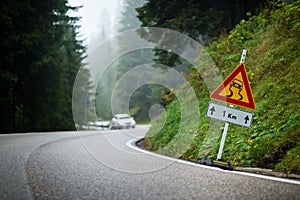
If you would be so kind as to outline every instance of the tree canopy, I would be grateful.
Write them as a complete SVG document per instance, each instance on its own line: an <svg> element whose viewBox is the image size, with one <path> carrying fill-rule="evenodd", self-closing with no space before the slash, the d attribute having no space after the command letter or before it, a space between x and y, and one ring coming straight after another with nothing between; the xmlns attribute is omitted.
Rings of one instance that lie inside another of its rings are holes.
<svg viewBox="0 0 300 200"><path fill-rule="evenodd" d="M142 26L168 28L186 34L194 39L204 45L216 38L223 33L227 33L234 28L235 25L242 19L248 19L251 14L249 13L255 14L258 12L258 8L267 0L213 0L209 1L203 0L173 0L169 1L153 0L148 0L146 4L139 8L137 8L138 13L138 17L142 23ZM173 66L177 63L178 65L178 56L171 53L159 50L155 50L158 57L157 62Z"/></svg>
<svg viewBox="0 0 300 200"><path fill-rule="evenodd" d="M41 1L36 0L3 0L1 2L0 21L2 29L0 38L1 42L1 61L0 78L1 92L0 96L1 118L0 132L17 132L55 130L65 130L74 129L74 125L72 117L72 89L77 71L82 64L85 52L85 48L80 41L76 40L77 17L71 17L66 13L70 10L75 10L79 7L72 7L68 5L67 0Z"/></svg>
<svg viewBox="0 0 300 200"><path fill-rule="evenodd" d="M200 0L175 0L169 1L153 0L149 0L144 6L137 8L138 13L138 17L141 21L143 26L150 26L167 28L179 31L187 34L191 37L203 43L218 36L222 32L228 32L242 19L248 18L247 13L257 13L257 9L265 0L215 0L210 1Z"/></svg>

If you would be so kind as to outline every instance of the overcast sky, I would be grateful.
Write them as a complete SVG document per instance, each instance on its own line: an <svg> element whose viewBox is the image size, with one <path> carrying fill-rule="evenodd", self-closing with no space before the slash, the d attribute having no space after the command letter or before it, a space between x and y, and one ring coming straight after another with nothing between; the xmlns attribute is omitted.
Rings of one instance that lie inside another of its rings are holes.
<svg viewBox="0 0 300 200"><path fill-rule="evenodd" d="M69 4L72 6L77 6L84 5L76 14L76 16L81 16L82 18L79 24L81 25L80 33L83 35L81 39L86 39L86 44L92 39L93 35L97 34L100 30L103 25L111 27L106 27L113 35L115 32L115 25L117 22L119 13L122 7L122 0L69 0Z"/></svg>

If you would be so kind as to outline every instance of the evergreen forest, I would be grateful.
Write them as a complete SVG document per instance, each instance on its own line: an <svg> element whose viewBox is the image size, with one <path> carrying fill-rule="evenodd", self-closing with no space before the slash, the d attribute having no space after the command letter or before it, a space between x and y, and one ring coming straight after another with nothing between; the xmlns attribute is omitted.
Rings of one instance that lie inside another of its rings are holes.
<svg viewBox="0 0 300 200"><path fill-rule="evenodd" d="M74 82L77 72L83 65L83 60L85 57L85 48L82 43L77 38L77 25L78 17L72 17L68 15L68 11L76 11L80 7L71 7L66 0L53 0L49 1L29 0L2 0L0 9L1 37L0 81L1 89L0 98L1 118L0 129L1 133L37 131L72 130L75 129L72 114L72 91ZM86 77L82 80L82 84L88 84L89 72L83 66L82 70L86 71ZM86 93L85 88L89 87L82 87L82 94Z"/></svg>

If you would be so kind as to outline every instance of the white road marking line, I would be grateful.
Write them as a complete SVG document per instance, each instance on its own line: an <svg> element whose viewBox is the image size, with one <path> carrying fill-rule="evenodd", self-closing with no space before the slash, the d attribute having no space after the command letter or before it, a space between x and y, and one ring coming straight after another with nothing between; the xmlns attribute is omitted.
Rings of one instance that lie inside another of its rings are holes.
<svg viewBox="0 0 300 200"><path fill-rule="evenodd" d="M142 138L134 138L130 140L125 144L128 146L128 147L140 152L157 157L164 159L170 160L176 162L185 164L198 167L214 170L219 171L223 171L221 172L228 173L237 174L241 175L254 177L264 179L281 182L292 184L300 185L300 181L290 179L286 179L277 177L263 175L251 173L246 172L236 171L223 170L219 168L202 165L187 161L170 157L154 153L153 152L142 149L136 146L135 143Z"/></svg>

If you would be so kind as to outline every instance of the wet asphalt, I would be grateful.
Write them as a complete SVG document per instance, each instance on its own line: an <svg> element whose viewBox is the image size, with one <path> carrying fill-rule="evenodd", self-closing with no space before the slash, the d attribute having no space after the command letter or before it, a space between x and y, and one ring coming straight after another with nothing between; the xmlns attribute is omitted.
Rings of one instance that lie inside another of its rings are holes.
<svg viewBox="0 0 300 200"><path fill-rule="evenodd" d="M128 142L144 136L149 126L138 126L137 128L125 130L97 131L69 132L39 133L4 135L0 135L0 159L1 163L0 170L1 177L0 182L0 199L273 199L300 199L300 185L238 174L234 174L223 170L214 170L178 162L138 151L129 147Z"/></svg>

